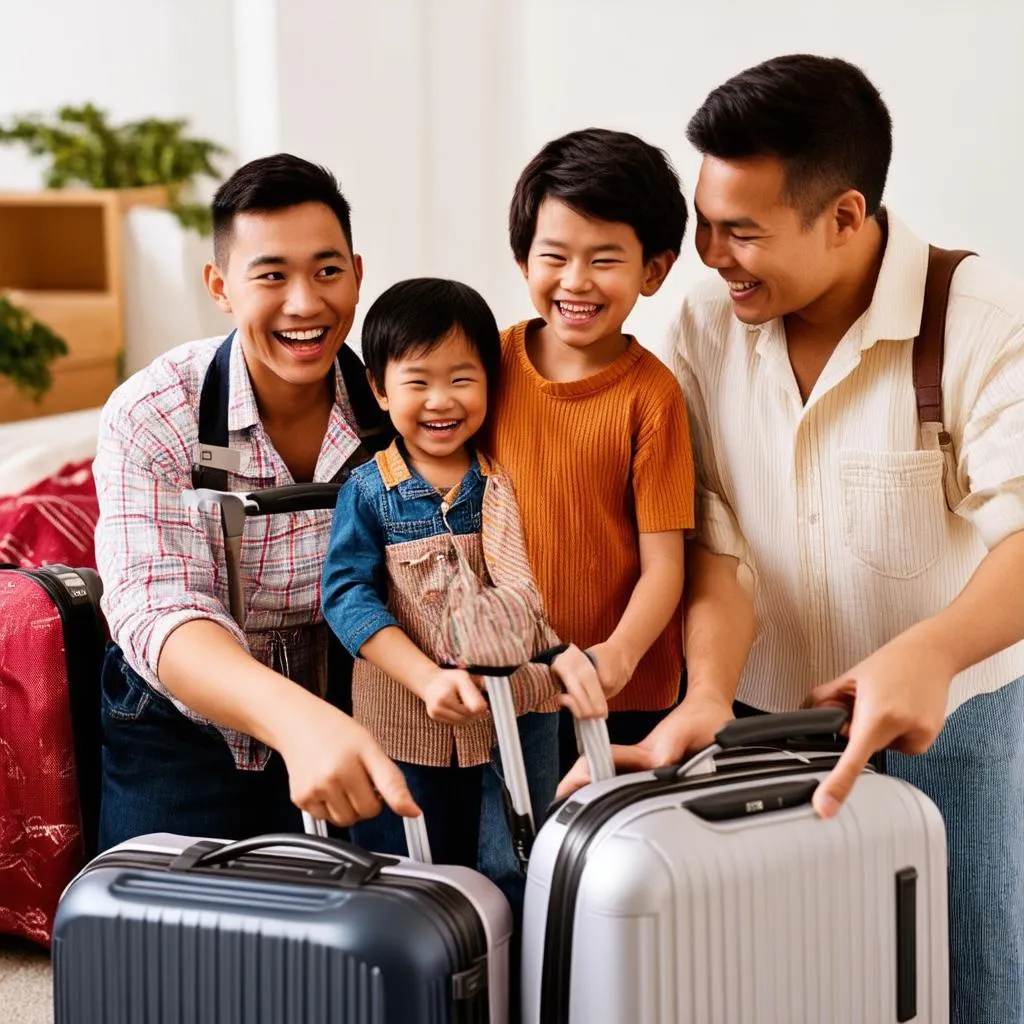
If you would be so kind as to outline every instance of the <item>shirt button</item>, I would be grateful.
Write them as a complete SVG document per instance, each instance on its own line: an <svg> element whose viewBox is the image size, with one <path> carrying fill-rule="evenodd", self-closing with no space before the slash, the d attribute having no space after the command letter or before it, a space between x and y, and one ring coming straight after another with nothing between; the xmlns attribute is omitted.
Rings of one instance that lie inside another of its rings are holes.
<svg viewBox="0 0 1024 1024"><path fill-rule="evenodd" d="M818 524L820 517L818 513L814 512L809 515L807 520L809 524L813 526Z"/></svg>

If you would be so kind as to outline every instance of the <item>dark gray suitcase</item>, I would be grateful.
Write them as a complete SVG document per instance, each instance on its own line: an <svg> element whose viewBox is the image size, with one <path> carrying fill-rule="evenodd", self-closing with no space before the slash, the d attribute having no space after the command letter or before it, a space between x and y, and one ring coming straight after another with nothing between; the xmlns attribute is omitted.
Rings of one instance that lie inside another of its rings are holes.
<svg viewBox="0 0 1024 1024"><path fill-rule="evenodd" d="M55 1024L484 1024L504 1024L507 1015L508 955L512 913L499 889L476 871L375 855L342 841L302 835L273 835L232 843L160 834L136 838L97 857L71 882L58 907L53 940Z"/></svg>

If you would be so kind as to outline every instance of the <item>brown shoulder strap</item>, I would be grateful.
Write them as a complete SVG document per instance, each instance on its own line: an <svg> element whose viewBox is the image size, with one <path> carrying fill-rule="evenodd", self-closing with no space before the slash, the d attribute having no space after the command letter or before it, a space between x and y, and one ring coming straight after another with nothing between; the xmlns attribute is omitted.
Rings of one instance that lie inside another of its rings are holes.
<svg viewBox="0 0 1024 1024"><path fill-rule="evenodd" d="M913 377L919 421L923 423L942 423L942 376L945 328L950 287L954 272L963 259L976 254L965 250L946 250L930 245L920 332L913 344Z"/></svg>

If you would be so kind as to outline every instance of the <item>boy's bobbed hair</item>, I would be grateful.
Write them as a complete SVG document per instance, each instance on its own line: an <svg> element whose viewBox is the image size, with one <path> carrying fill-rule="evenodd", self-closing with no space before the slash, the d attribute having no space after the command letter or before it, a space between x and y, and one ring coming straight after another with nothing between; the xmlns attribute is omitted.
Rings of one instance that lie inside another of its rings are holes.
<svg viewBox="0 0 1024 1024"><path fill-rule="evenodd" d="M805 224L812 223L835 197L852 188L864 195L867 215L874 215L880 208L892 151L892 126L890 114L879 92L859 67L841 59L794 53L774 58L741 72L712 91L688 123L687 138L701 154L727 160L774 155L785 165L785 200L801 212Z"/></svg>
<svg viewBox="0 0 1024 1024"><path fill-rule="evenodd" d="M214 254L217 265L223 267L230 250L231 233L235 218L243 213L275 211L309 202L323 203L336 215L351 251L352 243L350 207L332 173L324 167L288 153L281 153L251 161L240 168L218 188L211 205L214 240Z"/></svg>
<svg viewBox="0 0 1024 1024"><path fill-rule="evenodd" d="M445 279L424 277L405 280L392 285L375 300L366 314L362 330L362 355L367 370L378 392L383 394L385 371L389 363L429 351L444 342L453 330L460 329L478 354L486 373L489 398L493 397L498 384L501 360L500 334L494 315L486 302L476 290L461 282Z"/></svg>
<svg viewBox="0 0 1024 1024"><path fill-rule="evenodd" d="M629 224L642 244L644 262L664 252L679 253L687 222L688 211L675 170L665 153L634 135L605 129L590 128L570 133L547 143L523 170L516 185L509 212L509 236L514 257L521 266L526 263L535 235L538 211L545 198L555 198L585 216L605 221Z"/></svg>

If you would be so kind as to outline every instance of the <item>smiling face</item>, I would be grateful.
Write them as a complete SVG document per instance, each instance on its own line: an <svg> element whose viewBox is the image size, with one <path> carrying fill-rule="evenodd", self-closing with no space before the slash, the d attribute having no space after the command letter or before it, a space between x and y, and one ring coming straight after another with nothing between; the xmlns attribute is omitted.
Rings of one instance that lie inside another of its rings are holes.
<svg viewBox="0 0 1024 1024"><path fill-rule="evenodd" d="M433 484L440 473L440 482L449 486L457 481L448 478L452 473L464 471L468 464L465 446L483 424L487 409L487 376L479 354L461 329L455 328L441 341L388 362L385 369L383 395L376 391L381 407L387 410L396 429L403 439L410 459L419 472Z"/></svg>
<svg viewBox="0 0 1024 1024"><path fill-rule="evenodd" d="M732 160L704 157L695 194L697 218L696 247L700 258L728 283L735 316L745 323L758 324L786 315L805 313L823 300L835 284L841 271L840 252L844 239L836 230L836 219L832 205L807 225L801 211L785 199L785 168L780 159L770 156Z"/></svg>
<svg viewBox="0 0 1024 1024"><path fill-rule="evenodd" d="M261 399L283 383L292 386L315 386L323 383L353 323L363 268L359 256L353 256L338 218L325 204L310 202L277 210L241 213L234 218L223 267L208 263L204 273L208 289L220 308L232 315L237 326L250 375Z"/></svg>
<svg viewBox="0 0 1024 1024"><path fill-rule="evenodd" d="M596 363L607 363L620 354L625 344L621 328L640 295L651 295L659 288L675 257L669 252L644 261L642 244L629 224L598 220L583 215L561 201L548 196L538 207L535 233L526 264L521 267L534 305L547 326L546 333L556 344L572 349L589 349Z"/></svg>

